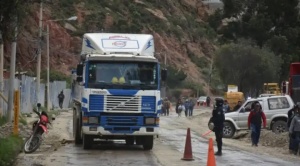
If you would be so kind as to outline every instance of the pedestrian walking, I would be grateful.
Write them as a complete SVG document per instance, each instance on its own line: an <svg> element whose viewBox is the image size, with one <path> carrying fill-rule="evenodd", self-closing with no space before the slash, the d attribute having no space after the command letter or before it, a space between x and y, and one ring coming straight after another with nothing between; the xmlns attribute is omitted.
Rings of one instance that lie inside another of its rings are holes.
<svg viewBox="0 0 300 166"><path fill-rule="evenodd" d="M63 106L63 102L65 97L63 92L62 90L58 96L59 104L59 106L62 110Z"/></svg>
<svg viewBox="0 0 300 166"><path fill-rule="evenodd" d="M260 138L261 128L262 120L263 122L263 127L266 128L266 117L259 102L257 101L255 101L252 106L252 110L251 110L249 115L248 118L248 129L251 129L251 134L252 146L258 146L259 138Z"/></svg>
<svg viewBox="0 0 300 166"><path fill-rule="evenodd" d="M211 100L209 96L207 96L206 101L207 108L208 107L210 107L210 102Z"/></svg>
<svg viewBox="0 0 300 166"><path fill-rule="evenodd" d="M188 117L189 116L188 111L189 113L190 103L188 99L187 98L184 104L185 108L185 116Z"/></svg>
<svg viewBox="0 0 300 166"><path fill-rule="evenodd" d="M222 144L223 130L225 118L223 110L223 106L224 102L223 99L217 98L215 99L216 105L213 110L212 114L212 118L211 119L214 125L213 132L214 130L217 144L218 151L214 154L220 156L222 155Z"/></svg>
<svg viewBox="0 0 300 166"><path fill-rule="evenodd" d="M170 104L170 102L166 96L164 103L165 115L165 116L169 116Z"/></svg>
<svg viewBox="0 0 300 166"><path fill-rule="evenodd" d="M195 104L195 103L191 98L190 100L189 103L190 101L189 108L189 116L193 116L193 111Z"/></svg>

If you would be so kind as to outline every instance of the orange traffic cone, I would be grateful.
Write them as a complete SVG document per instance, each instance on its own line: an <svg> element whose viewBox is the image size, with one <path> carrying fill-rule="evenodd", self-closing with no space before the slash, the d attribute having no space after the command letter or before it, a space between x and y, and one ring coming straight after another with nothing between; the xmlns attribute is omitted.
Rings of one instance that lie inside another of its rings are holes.
<svg viewBox="0 0 300 166"><path fill-rule="evenodd" d="M185 146L184 155L182 159L180 160L191 161L195 159L193 159L192 150L191 139L190 132L190 128L188 128L187 131L186 141Z"/></svg>
<svg viewBox="0 0 300 166"><path fill-rule="evenodd" d="M211 137L209 140L208 156L207 162L207 166L216 166L216 162L214 153L213 140Z"/></svg>

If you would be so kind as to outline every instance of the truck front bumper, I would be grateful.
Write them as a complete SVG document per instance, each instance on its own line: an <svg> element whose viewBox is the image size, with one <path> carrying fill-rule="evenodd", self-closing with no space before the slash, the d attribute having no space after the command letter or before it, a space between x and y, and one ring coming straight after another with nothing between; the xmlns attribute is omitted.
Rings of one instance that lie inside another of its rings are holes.
<svg viewBox="0 0 300 166"><path fill-rule="evenodd" d="M137 131L132 132L128 133L126 132L122 133L121 131L117 132L111 132L104 129L103 127L99 126L98 125L97 130L95 130L91 131L90 128L92 126L83 126L82 129L83 134L92 135L98 135L102 136L109 135L116 135L120 136L127 135L139 136L154 135L158 135L159 131L158 132L158 127L139 127L141 128ZM150 129L152 130L149 130Z"/></svg>

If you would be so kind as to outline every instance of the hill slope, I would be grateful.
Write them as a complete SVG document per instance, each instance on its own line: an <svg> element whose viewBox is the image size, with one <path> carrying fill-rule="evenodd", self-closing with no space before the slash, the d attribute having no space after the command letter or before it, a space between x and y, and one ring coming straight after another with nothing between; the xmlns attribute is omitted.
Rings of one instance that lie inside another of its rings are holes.
<svg viewBox="0 0 300 166"><path fill-rule="evenodd" d="M117 0L53 0L50 2L45 2L44 9L44 20L52 20L66 18L76 15L79 19L76 21L48 21L50 28L50 46L51 68L55 70L59 70L65 73L69 73L70 69L76 65L81 47L81 38L84 33L89 32L134 33L149 33L154 34L157 57L163 64L166 54L167 64L172 71L182 71L187 75L186 82L201 83L199 84L207 88L207 84L212 54L215 48L211 41L215 38L215 32L209 27L205 21L208 15L208 8L198 0ZM18 52L17 59L20 63L20 68L35 70L35 66L36 62L35 58L37 45L38 25L39 4L35 3L32 7L18 40ZM46 65L46 55L45 41L43 41L43 49L42 66ZM5 46L6 60L9 61L10 47Z"/></svg>

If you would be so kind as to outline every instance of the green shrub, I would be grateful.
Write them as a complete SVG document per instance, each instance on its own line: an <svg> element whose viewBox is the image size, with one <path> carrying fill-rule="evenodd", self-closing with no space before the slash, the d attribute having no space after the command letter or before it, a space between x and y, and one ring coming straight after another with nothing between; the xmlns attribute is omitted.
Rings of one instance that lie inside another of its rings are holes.
<svg viewBox="0 0 300 166"><path fill-rule="evenodd" d="M1 117L0 118L0 126L1 126L7 122L6 118L7 117L3 116Z"/></svg>
<svg viewBox="0 0 300 166"><path fill-rule="evenodd" d="M15 158L18 154L22 148L23 143L22 138L21 138L17 136L10 136L6 138L0 138L0 165L3 166L8 166L12 165Z"/></svg>

